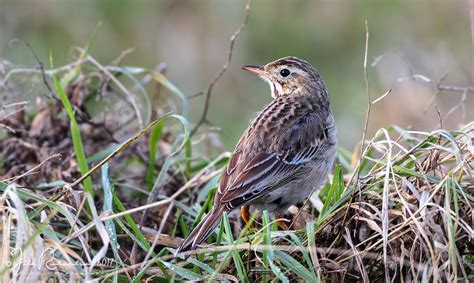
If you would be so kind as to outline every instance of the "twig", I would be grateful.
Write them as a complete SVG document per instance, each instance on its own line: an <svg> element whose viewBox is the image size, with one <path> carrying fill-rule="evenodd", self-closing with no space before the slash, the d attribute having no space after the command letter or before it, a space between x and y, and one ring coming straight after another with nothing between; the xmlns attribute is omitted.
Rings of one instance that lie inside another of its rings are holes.
<svg viewBox="0 0 474 283"><path fill-rule="evenodd" d="M7 108L18 106L23 106L29 103L29 101L21 101L19 102L15 102L4 105L1 106L2 110L2 111Z"/></svg>
<svg viewBox="0 0 474 283"><path fill-rule="evenodd" d="M13 134L17 133L16 132L14 129L4 124L0 123L0 128L3 128L9 131Z"/></svg>
<svg viewBox="0 0 474 283"><path fill-rule="evenodd" d="M360 177L360 167L362 158L364 154L364 146L370 113L371 105L371 100L369 88L367 69L368 45L369 33L367 19L365 22L366 37L364 57L364 62L363 66L364 70L364 79L366 88L367 104L367 108L365 120L363 133L361 142L359 156L358 160L350 177L346 184L345 189L349 187L353 180L354 176L357 176L355 185L356 187L353 192L349 200L342 222L344 227L347 220L349 209L353 201L354 193L359 191L359 197L361 200L361 189L359 188L358 181ZM334 243L338 241L342 235L342 233L339 233L333 242ZM367 150L370 144L369 144L366 149Z"/></svg>
<svg viewBox="0 0 474 283"><path fill-rule="evenodd" d="M424 108L423 109L423 114L426 115L426 114L435 101L436 98L441 91L439 89L435 89L434 93L432 95L429 100L426 104ZM445 73L438 81L437 86L442 84L443 81L447 78L448 74L449 73Z"/></svg>
<svg viewBox="0 0 474 283"><path fill-rule="evenodd" d="M413 76L400 78L397 80L398 82L409 81L415 81L423 83L429 85L433 86L436 89L440 91L445 91L461 93L465 93L474 94L474 87L472 86L468 86L466 87L450 85L438 83L435 82L431 79L423 75L419 74L414 74Z"/></svg>
<svg viewBox="0 0 474 283"><path fill-rule="evenodd" d="M0 108L1 113L0 122L3 121L4 121L9 117L16 114L17 113L22 111L25 109L25 105L29 103L29 101L21 101L19 102L14 102L6 105L2 105ZM10 107L16 107L16 109L7 114L5 110L8 108L12 108Z"/></svg>
<svg viewBox="0 0 474 283"><path fill-rule="evenodd" d="M466 121L466 107L465 107L467 95L466 96L466 92L464 92L458 104L451 108L445 116L444 118L445 120L451 115L457 111L460 107L461 109L462 117L462 121Z"/></svg>
<svg viewBox="0 0 474 283"><path fill-rule="evenodd" d="M443 128L443 122L442 115L437 105L436 107L436 111L438 116L439 122L439 127L441 131Z"/></svg>
<svg viewBox="0 0 474 283"><path fill-rule="evenodd" d="M369 33L367 20L365 22L366 34L366 41L364 57L364 78L366 90L367 102L367 107L364 125L362 138L361 142L360 147L359 157L354 169L347 183L346 188L352 183L354 176L356 176L356 184L360 178L360 173L359 166L361 165L362 159L364 155L364 151L370 146L370 142L364 150L364 147L369 121L371 110L371 106L379 102L388 95L392 91L390 89L382 95L373 101L371 99L368 77L367 68L368 46Z"/></svg>
<svg viewBox="0 0 474 283"><path fill-rule="evenodd" d="M32 174L44 164L50 160L54 158L60 158L61 156L61 154L55 154L50 156L44 160L42 162L21 175L6 179L2 180L2 182L14 182L19 179Z"/></svg>
<svg viewBox="0 0 474 283"><path fill-rule="evenodd" d="M208 86L206 93L205 103L203 112L195 127L193 129L190 134L190 137L194 135L202 124L208 123L207 116L209 109L210 100L213 87L226 71L228 68L232 57L234 44L236 40L240 34L247 24L249 18L250 10L250 6L251 0L248 0L246 5L244 22L241 25L230 38L230 43L228 55L227 60L220 70L216 75L211 81Z"/></svg>
<svg viewBox="0 0 474 283"><path fill-rule="evenodd" d="M43 82L48 90L49 92L49 96L54 99L59 100L59 98L54 95L54 92L48 82L46 76L43 63L42 62L32 47L28 42L24 41L24 44L30 49L39 65L39 68L41 72Z"/></svg>
<svg viewBox="0 0 474 283"><path fill-rule="evenodd" d="M367 68L368 47L369 33L367 19L365 22L366 37L364 57L363 67L364 71L364 78L366 90L367 102L367 107L364 125L363 131L362 138L359 151L359 157L353 172L348 181L346 187L348 187L352 182L354 176L356 176L355 184L356 188L353 193L359 192L359 199L361 199L361 190L357 189L360 177L360 167L364 153L364 147L367 131L371 109L372 104L371 99L369 87ZM346 215L343 220L343 223L345 223L348 210L346 211ZM353 200L353 194L349 201L349 205ZM371 145L369 144L367 148Z"/></svg>
<svg viewBox="0 0 474 283"><path fill-rule="evenodd" d="M188 96L186 97L190 100L194 98L198 97L204 94L205 93L201 91L199 92L198 92L194 94Z"/></svg>
<svg viewBox="0 0 474 283"><path fill-rule="evenodd" d="M0 85L4 84L14 75L21 74L38 73L42 73L40 69L39 71L37 67L33 68L18 68L12 69L4 76L2 82L1 80ZM69 64L55 69L45 70L45 74L49 75L56 74L61 72L70 70L75 67L82 64L88 60L83 59L79 59Z"/></svg>
<svg viewBox="0 0 474 283"><path fill-rule="evenodd" d="M458 93L462 93L462 96L458 104L451 108L445 116L444 119L445 119L455 112L460 107L462 111L462 116L463 122L465 119L465 105L467 94L474 94L474 86L468 86L466 87L442 84L442 81L446 78L447 74L443 75L437 83L431 79L423 75L419 74L414 74L408 77L399 78L397 82L402 82L410 80L411 81L415 81L420 82L427 85L433 86L436 91L425 107L424 110L425 113L439 92L445 91Z"/></svg>

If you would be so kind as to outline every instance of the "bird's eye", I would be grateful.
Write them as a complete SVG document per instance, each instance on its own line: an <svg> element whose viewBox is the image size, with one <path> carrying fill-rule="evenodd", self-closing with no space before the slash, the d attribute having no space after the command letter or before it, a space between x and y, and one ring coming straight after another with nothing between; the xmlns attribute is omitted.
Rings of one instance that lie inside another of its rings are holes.
<svg viewBox="0 0 474 283"><path fill-rule="evenodd" d="M280 72L280 75L283 77L288 77L286 76L290 75L290 71L289 70L285 68L286 69L282 69Z"/></svg>

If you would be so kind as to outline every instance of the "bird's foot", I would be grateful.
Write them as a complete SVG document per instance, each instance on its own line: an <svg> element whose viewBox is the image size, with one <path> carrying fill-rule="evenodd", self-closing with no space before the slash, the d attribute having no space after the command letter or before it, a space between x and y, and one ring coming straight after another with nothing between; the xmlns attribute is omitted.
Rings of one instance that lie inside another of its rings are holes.
<svg viewBox="0 0 474 283"><path fill-rule="evenodd" d="M276 221L276 222L278 226L279 227L284 231L288 231L291 229L287 226L286 222L290 222L290 220L286 219L281 216L282 217L278 216L276 217L278 217Z"/></svg>
<svg viewBox="0 0 474 283"><path fill-rule="evenodd" d="M247 226L248 226L250 230L253 226L250 220L250 213L249 206L242 206L241 209L241 215L242 219Z"/></svg>

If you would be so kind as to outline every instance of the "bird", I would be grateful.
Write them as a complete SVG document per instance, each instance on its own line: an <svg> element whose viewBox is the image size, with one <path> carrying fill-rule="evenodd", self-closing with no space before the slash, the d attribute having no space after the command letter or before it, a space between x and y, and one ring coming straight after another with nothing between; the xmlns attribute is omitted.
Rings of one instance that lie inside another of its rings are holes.
<svg viewBox="0 0 474 283"><path fill-rule="evenodd" d="M334 162L337 143L337 131L330 104L326 83L316 68L305 60L288 55L262 66L243 66L242 69L256 74L270 85L272 100L253 120L242 135L233 152L230 160L223 172L214 199L214 205L210 211L176 249L175 256L182 252L194 249L209 237L212 232L220 222L223 212L230 212L241 208L243 221L248 221L249 206L260 211L266 210L273 215L281 215L291 206L301 202L322 185Z"/></svg>

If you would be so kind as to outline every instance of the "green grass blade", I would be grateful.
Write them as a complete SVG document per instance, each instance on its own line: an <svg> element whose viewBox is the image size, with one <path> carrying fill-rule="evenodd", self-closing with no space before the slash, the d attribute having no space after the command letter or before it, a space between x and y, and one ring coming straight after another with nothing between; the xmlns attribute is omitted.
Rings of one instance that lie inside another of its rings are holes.
<svg viewBox="0 0 474 283"><path fill-rule="evenodd" d="M150 248L150 245L144 236L136 223L133 218L129 215L124 215L124 218L131 228L135 234L139 242L137 242L138 245L144 248L145 251L148 252ZM118 208L121 212L126 211L126 209L114 192L111 193L113 193L114 203Z"/></svg>
<svg viewBox="0 0 474 283"><path fill-rule="evenodd" d="M157 178L154 183L147 201L148 204L154 201L156 197L155 191L161 186L165 179L167 171L171 165L174 156L181 151L189 140L189 136L190 132L189 129L188 122L184 116L173 114L162 119L159 123L164 123L165 120L169 118L177 119L181 124L183 129L183 133L177 136L173 144L172 149L173 151L167 157L165 161ZM150 162L156 158L151 156L150 156ZM149 165L149 171L153 170L153 167Z"/></svg>
<svg viewBox="0 0 474 283"><path fill-rule="evenodd" d="M97 162L102 160L118 149L120 146L120 144L116 144L114 143L106 148L101 150L94 154L88 157L87 158L87 163L89 164Z"/></svg>
<svg viewBox="0 0 474 283"><path fill-rule="evenodd" d="M109 212L113 213L113 209L112 205L113 201L113 196L112 189L109 178L109 167L107 162L101 167L102 175L102 184L104 193L103 208L103 213ZM112 247L116 250L119 248L115 226L112 219L104 221L105 227L111 241Z"/></svg>
<svg viewBox="0 0 474 283"><path fill-rule="evenodd" d="M457 201L456 186L454 185L454 181L451 177L447 179L445 189L445 200L444 207L445 211L444 214L446 218L448 231L447 235L448 237L448 254L449 262L453 270L453 273L455 274L459 273L457 271L458 264L457 263L457 252L455 232L455 228L452 217L451 212L451 194L453 197L453 201ZM459 219L459 215L457 215L455 219Z"/></svg>
<svg viewBox="0 0 474 283"><path fill-rule="evenodd" d="M288 278L285 275L279 267L275 264L274 259L274 251L272 247L271 228L271 224L268 212L265 209L263 212L263 226L264 224L263 233L263 243L267 248L263 248L263 265L262 278L262 282L267 282L267 278L266 275L268 271L269 266L273 273L281 282L289 282Z"/></svg>
<svg viewBox="0 0 474 283"><path fill-rule="evenodd" d="M308 248L310 255L312 264L310 266L314 268L315 269L319 269L319 264L317 255L315 247L315 229L314 231L315 226L313 222L308 222L306 226L306 230L308 238ZM320 276L319 270L315 270L317 277L318 281L320 281Z"/></svg>
<svg viewBox="0 0 474 283"><path fill-rule="evenodd" d="M230 253L234 262L239 278L240 282L248 282L248 278L246 270L242 260L238 251L236 250L231 250ZM229 244L234 245L235 243L232 231L227 214L228 213L224 213L222 218L223 220L224 230Z"/></svg>
<svg viewBox="0 0 474 283"><path fill-rule="evenodd" d="M149 140L149 161L147 169L146 180L148 191L151 191L153 187L154 175L154 170L156 162L156 145L161 136L161 134L164 123L157 123L156 125L151 132Z"/></svg>
<svg viewBox="0 0 474 283"><path fill-rule="evenodd" d="M319 223L324 219L327 217L329 209L332 206L339 200L344 189L344 182L341 165L337 164L335 168L334 174L333 181L330 188L328 192L322 209L319 215L317 223L318 222Z"/></svg>
<svg viewBox="0 0 474 283"><path fill-rule="evenodd" d="M303 243L299 237L294 233L290 233L289 235L290 237L288 240L293 246L302 248L300 250L306 262L307 266L312 267L313 265L308 250ZM310 272L312 273L312 278L316 278L317 280L317 276L315 272L314 268L310 268Z"/></svg>
<svg viewBox="0 0 474 283"><path fill-rule="evenodd" d="M65 92L63 87L53 73L52 78L60 99L70 119L70 128L73 145L74 150L79 168L82 175L86 174L89 170L86 157L84 151L83 145L80 133L79 127L75 118L74 112L71 104ZM89 177L84 180L84 191L91 194L93 198L94 194L91 178ZM50 63L52 69L53 67L53 62L52 55L50 55Z"/></svg>
<svg viewBox="0 0 474 283"><path fill-rule="evenodd" d="M274 257L280 261L290 270L301 278L307 282L318 282L316 277L313 274L313 273L306 268L298 261L286 253L282 251L275 250L274 253Z"/></svg>
<svg viewBox="0 0 474 283"><path fill-rule="evenodd" d="M263 227L264 225L263 234L263 244L268 247L270 247L268 249L264 248L262 252L263 256L262 277L262 282L267 282L267 278L268 268L272 260L273 254L270 248L271 246L271 226L268 213L265 209L263 212Z"/></svg>

